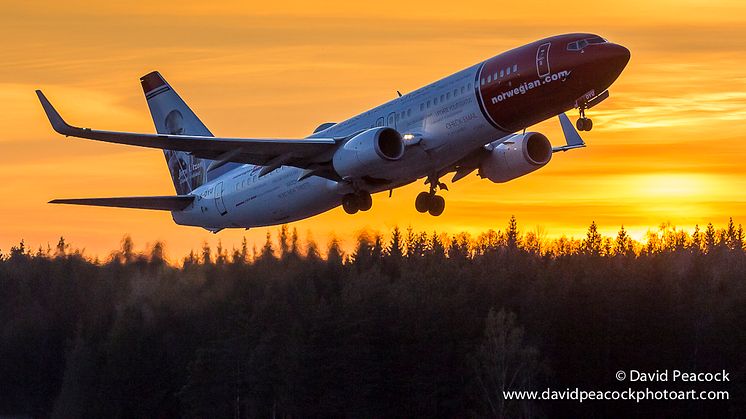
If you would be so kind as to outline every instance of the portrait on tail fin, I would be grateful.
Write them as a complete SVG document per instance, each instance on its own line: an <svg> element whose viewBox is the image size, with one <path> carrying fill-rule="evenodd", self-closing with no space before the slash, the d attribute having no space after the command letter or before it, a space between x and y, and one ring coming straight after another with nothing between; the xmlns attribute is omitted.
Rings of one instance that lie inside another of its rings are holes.
<svg viewBox="0 0 746 419"><path fill-rule="evenodd" d="M174 185L178 194L187 194L204 183L205 168L202 159L196 158L191 154L169 150L164 150L165 156ZM183 115L179 110L173 109L167 115L164 121L167 133L174 135L183 135L185 132L183 122Z"/></svg>

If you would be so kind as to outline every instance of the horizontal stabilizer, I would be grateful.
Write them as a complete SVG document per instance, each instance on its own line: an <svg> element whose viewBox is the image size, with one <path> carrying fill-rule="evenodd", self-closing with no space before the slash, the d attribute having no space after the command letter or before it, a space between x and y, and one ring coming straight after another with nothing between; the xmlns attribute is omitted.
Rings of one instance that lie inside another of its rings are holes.
<svg viewBox="0 0 746 419"><path fill-rule="evenodd" d="M190 195L179 195L175 196L154 196L132 197L94 198L70 199L56 199L48 202L55 204L68 204L127 208L174 211L179 211L188 207L194 200L196 196Z"/></svg>

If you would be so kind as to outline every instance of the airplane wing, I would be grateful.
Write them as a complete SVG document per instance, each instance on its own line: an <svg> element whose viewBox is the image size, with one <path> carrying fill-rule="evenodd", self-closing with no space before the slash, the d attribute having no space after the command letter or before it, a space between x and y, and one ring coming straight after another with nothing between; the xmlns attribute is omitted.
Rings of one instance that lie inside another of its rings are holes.
<svg viewBox="0 0 746 419"><path fill-rule="evenodd" d="M37 95L46 114L54 130L62 135L120 144L188 152L196 157L213 160L218 164L233 162L267 166L275 168L281 165L287 165L307 169L330 160L338 142L344 138L273 139L226 138L184 135L149 134L105 131L69 126L40 90L36 90Z"/></svg>
<svg viewBox="0 0 746 419"><path fill-rule="evenodd" d="M189 195L177 195L175 196L154 196L132 197L96 198L70 199L55 199L48 202L55 204L65 204L97 206L128 208L175 211L179 211L184 209L194 202L195 196Z"/></svg>

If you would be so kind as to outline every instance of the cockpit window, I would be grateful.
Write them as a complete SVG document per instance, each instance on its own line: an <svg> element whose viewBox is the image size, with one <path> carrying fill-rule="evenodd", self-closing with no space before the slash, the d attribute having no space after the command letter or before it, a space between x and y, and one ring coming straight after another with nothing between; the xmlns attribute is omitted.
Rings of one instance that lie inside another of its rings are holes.
<svg viewBox="0 0 746 419"><path fill-rule="evenodd" d="M578 51L583 50L587 46L591 44L600 44L608 42L605 39L598 36L592 37L568 43L567 50L572 51Z"/></svg>

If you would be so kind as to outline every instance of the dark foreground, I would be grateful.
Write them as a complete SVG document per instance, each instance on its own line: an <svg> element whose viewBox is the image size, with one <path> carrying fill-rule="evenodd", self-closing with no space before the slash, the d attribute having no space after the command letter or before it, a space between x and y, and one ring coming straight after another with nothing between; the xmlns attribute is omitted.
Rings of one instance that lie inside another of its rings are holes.
<svg viewBox="0 0 746 419"><path fill-rule="evenodd" d="M227 255L221 250L188 257L181 268L165 262L158 244L149 255L132 254L129 241L105 263L95 263L69 251L64 243L50 251L29 252L19 245L0 259L0 415L29 415L35 417L516 417L745 417L746 411L746 259L741 232L692 235L669 229L645 247L633 244L624 235L609 241L597 236L593 227L584 241L542 243L535 235L519 236L513 225L504 233L489 233L474 239L459 235L449 240L411 233L385 240L361 240L357 250L346 258L333 246L322 259L313 246L301 246L283 230L279 245L252 252L244 247ZM628 389L723 390L730 392L726 401L553 401L505 401L500 390L624 390ZM729 371L729 383L618 382L616 371L640 370Z"/></svg>

